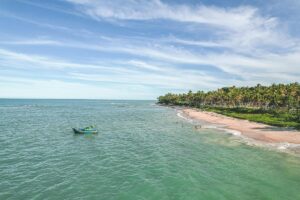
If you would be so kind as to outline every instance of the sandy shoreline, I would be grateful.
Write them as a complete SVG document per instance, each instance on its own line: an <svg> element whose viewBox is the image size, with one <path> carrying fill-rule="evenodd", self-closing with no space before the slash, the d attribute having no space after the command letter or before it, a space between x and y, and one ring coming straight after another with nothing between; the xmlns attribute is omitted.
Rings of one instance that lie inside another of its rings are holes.
<svg viewBox="0 0 300 200"><path fill-rule="evenodd" d="M224 126L226 128L238 131L244 136L258 141L272 143L281 143L300 144L300 131L281 128L276 127L249 121L247 120L238 119L229 117L215 113L211 112L202 111L190 108L186 108L182 110L185 115L192 119L197 120L205 121L206 122Z"/></svg>

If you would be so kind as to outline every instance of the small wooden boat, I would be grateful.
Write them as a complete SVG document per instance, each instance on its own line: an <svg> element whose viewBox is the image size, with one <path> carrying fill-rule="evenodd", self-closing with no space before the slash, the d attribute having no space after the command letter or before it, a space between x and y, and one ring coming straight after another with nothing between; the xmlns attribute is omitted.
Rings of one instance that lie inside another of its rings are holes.
<svg viewBox="0 0 300 200"><path fill-rule="evenodd" d="M75 134L97 134L98 132L99 131L92 126L89 127L83 128L72 128Z"/></svg>

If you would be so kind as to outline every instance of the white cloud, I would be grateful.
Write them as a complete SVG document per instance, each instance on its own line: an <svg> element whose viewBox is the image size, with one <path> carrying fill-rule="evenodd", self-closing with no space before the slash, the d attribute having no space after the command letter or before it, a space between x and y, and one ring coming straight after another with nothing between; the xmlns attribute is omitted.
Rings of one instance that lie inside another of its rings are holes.
<svg viewBox="0 0 300 200"><path fill-rule="evenodd" d="M113 20L125 22L132 20L142 21L146 23L155 23L159 20L171 20L178 23L178 30L188 34L173 35L156 38L157 35L149 36L128 36L119 34L118 38L102 36L95 40L96 33L83 29L77 30L59 25L45 24L31 20L16 18L25 22L70 34L74 32L83 37L91 37L89 42L80 42L80 40L55 40L44 38L2 41L0 43L13 49L19 45L26 46L43 46L59 48L66 48L66 51L93 51L94 60L90 60L89 56L82 59L74 57L71 61L60 57L52 57L44 55L33 55L5 49L0 49L0 67L8 69L18 68L36 70L51 70L54 74L58 72L64 77L78 82L77 84L54 80L50 81L54 88L62 88L66 90L73 90L77 87L84 91L103 93L113 96L117 96L117 91L125 92L119 98L127 96L126 87L130 90L132 95L138 97L142 95L153 98L160 91L179 89L184 90L213 89L227 85L253 85L258 83L269 84L275 82L285 82L300 81L299 67L300 59L300 46L299 40L288 35L282 28L280 19L262 14L257 8L246 6L231 8L222 8L202 5L194 6L180 4L167 4L159 0L145 1L138 0L118 1L86 0L67 0L76 5L78 10L86 15L98 20ZM11 77L11 81L16 83L15 88L21 88L25 91L37 92L39 83L42 87L49 81L25 80ZM203 26L213 36L208 40L197 38L198 32ZM197 65L212 66L217 72L213 73L197 68ZM107 53L112 61L98 59L95 53ZM103 87L97 88L102 83L114 84L119 86L107 90ZM191 25L196 29L183 30L186 25ZM13 87L12 83L0 83L5 87ZM160 88L153 92L146 94L149 88ZM76 93L67 93L72 98L76 98ZM2 88L2 92L10 94L8 90ZM193 65L193 70L183 66ZM195 36L186 39L183 35ZM23 87L20 81L28 85ZM96 95L95 98L107 98ZM62 90L58 94L64 96ZM90 84L83 84L79 82L86 82ZM30 90L30 83L34 89ZM13 92L22 92L17 89ZM225 77L220 77L221 72Z"/></svg>
<svg viewBox="0 0 300 200"><path fill-rule="evenodd" d="M62 75L68 78L82 80L121 84L150 85L163 88L175 88L182 89L187 88L196 89L201 87L204 88L215 87L220 85L221 80L217 78L208 75L203 72L196 70L188 70L176 68L168 66L148 63L141 60L131 60L121 63L117 61L109 66L105 66L95 63L92 64L88 63L75 63L55 58L13 52L2 49L0 49L0 67L4 67L8 69L23 68L29 70L52 70L52 72L58 71L62 73L61 69L66 69ZM154 73L150 73L144 69L152 71Z"/></svg>
<svg viewBox="0 0 300 200"><path fill-rule="evenodd" d="M186 73L184 69L176 69L177 74L172 74L174 67L169 67L178 64L208 65L216 67L223 71L243 79L249 81L251 77L259 82L258 77L262 77L266 74L270 74L277 78L263 79L272 82L285 82L287 77L292 81L299 81L299 75L300 51L296 51L283 54L277 54L265 52L261 55L245 55L233 53L212 52L208 51L204 53L194 52L183 48L179 48L172 46L158 45L128 44L132 41L118 41L117 45L113 42L106 45L102 45L73 42L68 42L56 41L63 47L70 47L97 51L101 52L120 53L131 54L129 62L117 60L109 65L114 67L105 66L105 62L100 64L95 63L81 63L65 61L61 59L22 54L3 50L0 50L0 54L5 55L4 60L9 58L14 64L10 66L19 66L14 61L35 63L35 66L53 68L70 68L83 70L88 68L97 69L99 74L104 71L111 73L127 75L133 74L138 75L133 78L129 78L126 80L136 80L140 73L147 70L152 73L147 72L150 76L154 76L153 73L157 73L166 76L176 76L180 74ZM197 81L207 81L202 78L208 75L200 74L201 70L194 69L194 72L198 77ZM153 64L141 60L141 58L151 59ZM236 83L236 80L228 80L228 84ZM216 74L213 81L218 81L218 74ZM180 77L189 81L194 79ZM184 83L182 87L188 87L188 84ZM170 83L169 87L175 87L175 85ZM160 84L166 88L168 84ZM102 76L100 80L105 80ZM162 81L158 79L158 84ZM192 80L190 86L192 88ZM176 86L180 87L178 83ZM182 83L178 80L175 81ZM143 83L146 84L145 80Z"/></svg>
<svg viewBox="0 0 300 200"><path fill-rule="evenodd" d="M223 8L212 6L199 5L193 6L185 4L168 4L158 0L152 0L146 1L140 0L136 1L130 0L126 1L120 0L111 1L101 0L66 0L78 6L78 10L95 19L102 20L155 20L164 19L187 23L196 23L195 27L200 27L204 25L208 26L212 35L218 36L216 41L191 41L179 39L173 41L178 43L211 47L225 47L233 49L238 52L247 52L256 51L257 48L268 48L270 51L273 47L280 48L290 48L295 47L295 41L288 36L277 18L270 16L262 15L257 8L249 6L242 6L230 8ZM180 26L184 28L183 24L178 24ZM198 32L197 28L193 32ZM297 45L300 43L297 40Z"/></svg>
<svg viewBox="0 0 300 200"><path fill-rule="evenodd" d="M257 11L255 8L246 6L242 7L228 9L215 7L209 7L202 5L191 7L193 6L181 5L171 5L164 3L159 0L155 0L143 1L144 0L134 1L131 0L127 1L118 0L114 1L96 0L67 0L67 1L80 5L84 12L92 17L101 19L106 18L112 18L126 20L141 20L162 19L166 19L184 22L190 22L214 25L222 27L226 27L232 29L244 29L248 26L258 26L265 25L272 26L277 20L273 18L264 19L256 16Z"/></svg>

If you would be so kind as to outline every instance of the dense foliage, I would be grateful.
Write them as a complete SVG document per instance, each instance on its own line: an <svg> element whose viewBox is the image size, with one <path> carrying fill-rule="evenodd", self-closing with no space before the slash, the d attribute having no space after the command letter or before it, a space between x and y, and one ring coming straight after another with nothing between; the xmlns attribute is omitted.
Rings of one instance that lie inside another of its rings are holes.
<svg viewBox="0 0 300 200"><path fill-rule="evenodd" d="M297 109L300 105L300 83L292 83L290 84L274 84L270 86L263 86L259 84L254 87L226 87L213 91L206 92L200 91L194 93L190 91L186 94L173 94L169 93L164 96L158 97L159 103L167 104L182 105L194 106L198 107L205 106L232 107L242 107L263 108L267 109L274 108L280 108Z"/></svg>
<svg viewBox="0 0 300 200"><path fill-rule="evenodd" d="M201 91L194 93L191 91L181 94L175 94L169 93L158 98L158 102L161 104L171 105L188 106L206 109L232 116L257 121L263 122L274 125L299 127L300 121L300 83L292 83L290 84L274 84L270 86L263 86L259 84L253 87L225 87L212 91L205 92ZM263 118L260 121L259 117Z"/></svg>

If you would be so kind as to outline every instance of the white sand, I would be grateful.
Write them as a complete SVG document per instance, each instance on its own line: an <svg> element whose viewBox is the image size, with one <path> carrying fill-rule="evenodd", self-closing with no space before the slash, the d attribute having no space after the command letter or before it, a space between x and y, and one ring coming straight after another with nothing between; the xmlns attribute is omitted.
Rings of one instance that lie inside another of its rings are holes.
<svg viewBox="0 0 300 200"><path fill-rule="evenodd" d="M283 143L300 144L300 131L285 129L267 125L259 123L251 122L247 120L243 120L229 117L218 114L211 112L207 112L189 108L183 109L183 113L189 117L196 120L200 120L216 124L225 126L226 128L238 131L244 136L260 141L266 142L277 143Z"/></svg>

